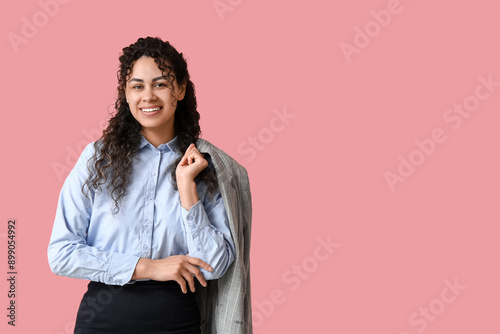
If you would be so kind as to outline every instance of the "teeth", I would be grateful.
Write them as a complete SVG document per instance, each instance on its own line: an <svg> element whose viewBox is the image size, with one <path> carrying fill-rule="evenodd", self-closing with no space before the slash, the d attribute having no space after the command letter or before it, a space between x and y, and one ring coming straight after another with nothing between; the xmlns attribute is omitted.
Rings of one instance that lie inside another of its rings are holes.
<svg viewBox="0 0 500 334"><path fill-rule="evenodd" d="M158 107L156 108L144 109L143 107L142 111L146 112L150 112L157 111L161 109L162 108Z"/></svg>

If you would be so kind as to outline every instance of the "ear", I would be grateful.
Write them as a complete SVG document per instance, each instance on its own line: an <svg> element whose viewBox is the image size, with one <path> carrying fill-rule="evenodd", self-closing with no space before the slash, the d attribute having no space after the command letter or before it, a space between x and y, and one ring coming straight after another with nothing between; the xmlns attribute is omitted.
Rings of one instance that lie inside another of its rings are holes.
<svg viewBox="0 0 500 334"><path fill-rule="evenodd" d="M177 99L178 100L180 101L184 99L186 91L187 84L185 79L185 81L177 87L179 87L179 95Z"/></svg>

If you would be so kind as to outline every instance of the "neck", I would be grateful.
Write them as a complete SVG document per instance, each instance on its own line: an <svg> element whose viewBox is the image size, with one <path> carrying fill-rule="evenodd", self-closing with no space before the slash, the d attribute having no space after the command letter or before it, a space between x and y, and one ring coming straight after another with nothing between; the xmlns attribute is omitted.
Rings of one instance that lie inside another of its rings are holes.
<svg viewBox="0 0 500 334"><path fill-rule="evenodd" d="M155 131L151 129L147 129L143 128L142 131L143 136L155 147L157 148L159 145L167 143L172 140L175 136L175 132L172 128L171 131Z"/></svg>

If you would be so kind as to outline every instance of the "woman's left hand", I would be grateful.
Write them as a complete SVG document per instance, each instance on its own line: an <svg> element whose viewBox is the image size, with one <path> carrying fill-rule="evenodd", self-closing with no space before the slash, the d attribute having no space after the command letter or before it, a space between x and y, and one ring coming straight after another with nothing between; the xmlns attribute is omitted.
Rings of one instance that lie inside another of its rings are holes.
<svg viewBox="0 0 500 334"><path fill-rule="evenodd" d="M195 144L191 144L187 149L184 155L179 163L176 168L176 177L178 183L192 182L198 174L208 166L208 162L203 156L196 148Z"/></svg>

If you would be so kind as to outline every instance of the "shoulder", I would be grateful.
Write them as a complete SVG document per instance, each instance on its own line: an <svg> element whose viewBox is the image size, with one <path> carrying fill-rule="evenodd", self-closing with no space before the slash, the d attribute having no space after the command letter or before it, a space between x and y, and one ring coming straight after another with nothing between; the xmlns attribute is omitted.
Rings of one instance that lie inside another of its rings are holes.
<svg viewBox="0 0 500 334"><path fill-rule="evenodd" d="M95 154L97 148L96 147L96 142L91 142L87 144L86 145L80 153L74 152L75 154L75 160L76 162L72 169L82 168L86 165L88 161L92 159L92 158Z"/></svg>
<svg viewBox="0 0 500 334"><path fill-rule="evenodd" d="M211 158L215 168L218 169L217 174L221 173L220 169L224 169L225 171L248 180L248 175L247 170L232 157L221 149L215 146L215 145L204 139L199 138L196 143L197 147L200 152L209 154Z"/></svg>
<svg viewBox="0 0 500 334"><path fill-rule="evenodd" d="M95 151L100 149L100 143L99 141L96 141L88 143L82 152L81 156L86 156L90 157L90 156L94 155Z"/></svg>
<svg viewBox="0 0 500 334"><path fill-rule="evenodd" d="M79 156L75 156L76 161L66 177L64 182L63 189L81 189L82 186L89 177L91 172L90 168L91 164L90 163L94 154L96 149L93 141L87 144L80 154Z"/></svg>
<svg viewBox="0 0 500 334"><path fill-rule="evenodd" d="M75 166L74 164L73 170L77 170L77 171L81 170L86 171L90 168L92 168L92 162L94 162L97 156L98 158L103 144L99 141L95 141L87 144L76 161Z"/></svg>
<svg viewBox="0 0 500 334"><path fill-rule="evenodd" d="M78 160L79 164L87 163L90 160L96 155L96 151L100 151L102 146L100 141L95 141L87 144L81 153L79 158Z"/></svg>

